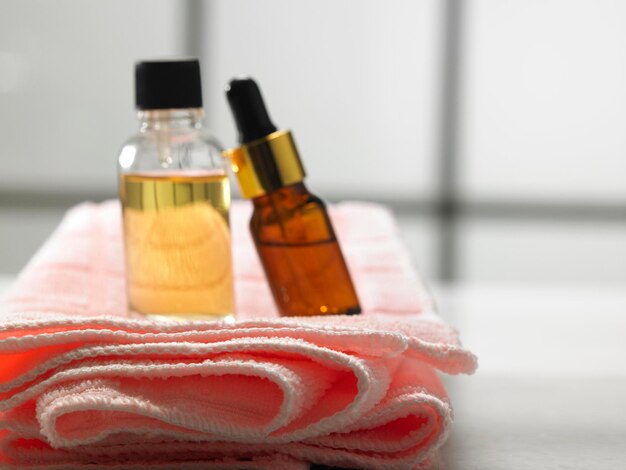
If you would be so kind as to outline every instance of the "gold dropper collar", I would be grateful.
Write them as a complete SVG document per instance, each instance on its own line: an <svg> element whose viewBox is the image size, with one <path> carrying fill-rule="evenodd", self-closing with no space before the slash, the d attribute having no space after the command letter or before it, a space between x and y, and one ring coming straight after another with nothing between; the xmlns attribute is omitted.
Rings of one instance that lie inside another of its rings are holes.
<svg viewBox="0 0 626 470"><path fill-rule="evenodd" d="M306 175L290 130L279 130L261 138L244 144L236 148L227 150L222 153L230 160L232 168L237 177L243 197L248 198L255 198L272 192L283 187L302 181Z"/></svg>

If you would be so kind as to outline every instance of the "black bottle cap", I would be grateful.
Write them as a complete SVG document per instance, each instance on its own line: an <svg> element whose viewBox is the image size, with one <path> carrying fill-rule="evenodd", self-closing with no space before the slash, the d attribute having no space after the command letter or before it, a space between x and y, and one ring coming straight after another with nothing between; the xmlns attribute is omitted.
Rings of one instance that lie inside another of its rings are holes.
<svg viewBox="0 0 626 470"><path fill-rule="evenodd" d="M136 108L141 109L168 109L197 108L202 107L202 100L200 67L198 59L183 59L144 61L136 63L135 72Z"/></svg>
<svg viewBox="0 0 626 470"><path fill-rule="evenodd" d="M259 87L253 79L248 77L244 77L231 80L225 89L228 101L230 105L239 133L239 139L240 143L246 143L263 137L277 130L276 126L272 123L264 103Z"/></svg>

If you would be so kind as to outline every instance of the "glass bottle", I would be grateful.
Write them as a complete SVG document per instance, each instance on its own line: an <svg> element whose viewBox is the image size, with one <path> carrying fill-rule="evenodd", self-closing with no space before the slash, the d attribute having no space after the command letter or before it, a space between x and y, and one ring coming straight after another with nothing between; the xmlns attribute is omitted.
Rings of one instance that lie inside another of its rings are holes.
<svg viewBox="0 0 626 470"><path fill-rule="evenodd" d="M199 63L197 59L139 62L136 66L136 102L140 130L123 145L118 159L120 200L122 204L128 299L130 310L149 315L188 318L224 318L234 314L234 289L229 224L230 190L226 165L218 141L204 128Z"/></svg>
<svg viewBox="0 0 626 470"><path fill-rule="evenodd" d="M251 78L239 78L231 81L227 88L227 96L238 126L241 147L228 151L232 167L239 181L243 196L252 199L254 209L250 224L250 230L275 301L282 316L297 316L359 314L361 309L352 281L324 203L316 196L310 193L303 182L306 176L290 131L276 129L268 116L259 88Z"/></svg>

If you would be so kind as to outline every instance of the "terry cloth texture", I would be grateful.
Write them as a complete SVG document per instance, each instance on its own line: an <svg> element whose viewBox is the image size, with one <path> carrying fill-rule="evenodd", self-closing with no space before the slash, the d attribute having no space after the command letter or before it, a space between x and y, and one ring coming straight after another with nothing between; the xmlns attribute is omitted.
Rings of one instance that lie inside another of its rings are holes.
<svg viewBox="0 0 626 470"><path fill-rule="evenodd" d="M181 322L152 320L127 311L119 203L112 201L101 204L83 204L71 210L61 224L20 275L0 308L0 468L95 468L136 469L195 468L292 470L309 467L305 462L360 469L410 469L427 467L450 430L453 412L437 371L453 374L474 372L477 359L460 345L457 334L434 313L432 303L397 235L396 225L388 210L373 204L345 203L332 207L330 212L365 313L357 316L279 318L246 226L251 206L242 202L234 203L231 216L237 307L236 322Z"/></svg>

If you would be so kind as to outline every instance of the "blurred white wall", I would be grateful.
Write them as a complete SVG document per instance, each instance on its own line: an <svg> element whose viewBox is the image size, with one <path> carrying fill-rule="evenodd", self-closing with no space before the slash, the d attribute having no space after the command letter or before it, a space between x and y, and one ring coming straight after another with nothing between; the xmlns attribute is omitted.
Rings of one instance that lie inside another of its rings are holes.
<svg viewBox="0 0 626 470"><path fill-rule="evenodd" d="M464 197L476 200L505 198L515 200L626 203L626 53L626 2L614 0L469 0L465 8L465 30L463 46L462 105L460 153L461 161L460 182Z"/></svg>
<svg viewBox="0 0 626 470"><path fill-rule="evenodd" d="M84 2L75 0L0 0L0 230L0 272L9 273L19 270L58 223L70 199L93 199L116 194L116 155L122 142L137 127L134 108L134 63L138 58L180 54L185 44L185 3L174 0L116 0Z"/></svg>
<svg viewBox="0 0 626 470"><path fill-rule="evenodd" d="M224 83L239 74L248 74L258 79L275 124L293 129L309 175L310 186L327 195L405 198L431 197L437 183L435 177L437 124L436 115L439 98L440 3L436 0L356 1L323 0L312 2L295 2L288 0L268 0L257 2L242 0L217 0L206 3L205 56L209 119L211 125L227 144L235 145L236 132L223 92Z"/></svg>
<svg viewBox="0 0 626 470"><path fill-rule="evenodd" d="M462 57L459 157L459 183L461 197L467 201L512 201L544 204L599 205L605 204L624 214L619 220L563 220L558 217L517 221L510 218L463 221L459 268L461 278L484 280L593 281L626 281L626 53L626 2L613 0L471 0L465 3Z"/></svg>
<svg viewBox="0 0 626 470"><path fill-rule="evenodd" d="M626 224L598 223L588 223L572 221L518 220L508 218L500 220L476 220L466 219L460 222L459 279L474 281L489 281L555 283L623 283L626 279Z"/></svg>
<svg viewBox="0 0 626 470"><path fill-rule="evenodd" d="M32 187L52 192L72 190L85 192L114 190L116 186L116 154L122 142L136 127L134 107L134 63L138 58L180 54L184 45L184 11L175 0L104 1L84 2L73 0L1 0L0 35L0 128L3 159L0 183L4 188Z"/></svg>

